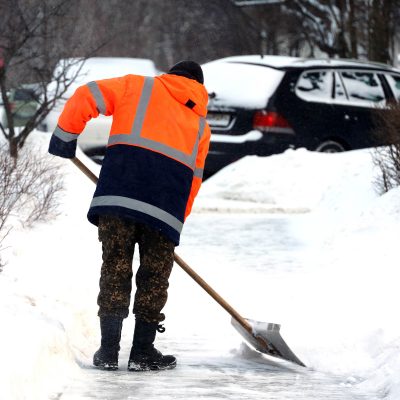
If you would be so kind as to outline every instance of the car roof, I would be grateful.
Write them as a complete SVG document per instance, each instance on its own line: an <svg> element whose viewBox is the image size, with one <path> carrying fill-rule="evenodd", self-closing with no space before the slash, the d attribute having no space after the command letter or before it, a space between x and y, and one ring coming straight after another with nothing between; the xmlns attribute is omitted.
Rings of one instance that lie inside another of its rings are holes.
<svg viewBox="0 0 400 400"><path fill-rule="evenodd" d="M75 85L84 83L93 80L112 78L129 74L134 74L150 76L154 76L158 74L158 72L152 60L140 58L118 57L91 57L86 59L80 58L72 58L60 59L54 70L62 70L66 67L66 73L68 77L72 77L78 74L78 75L74 83Z"/></svg>
<svg viewBox="0 0 400 400"><path fill-rule="evenodd" d="M265 55L267 56L255 55L244 55L240 56L233 56L216 60L221 62L247 64L252 65L264 66L277 69L284 70L303 69L322 68L341 67L365 69L370 69L400 73L400 70L386 64L374 62L348 59L316 58L306 58L283 56Z"/></svg>

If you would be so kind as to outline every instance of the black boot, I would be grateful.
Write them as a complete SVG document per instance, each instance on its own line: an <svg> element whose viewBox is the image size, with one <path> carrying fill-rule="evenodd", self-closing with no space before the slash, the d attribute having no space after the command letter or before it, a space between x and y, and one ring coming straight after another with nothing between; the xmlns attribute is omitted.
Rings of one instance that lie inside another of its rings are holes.
<svg viewBox="0 0 400 400"><path fill-rule="evenodd" d="M118 356L120 348L119 342L120 343L123 319L121 317L111 316L100 317L101 339L101 348L94 354L93 361L93 365L102 369L109 370L118 370Z"/></svg>
<svg viewBox="0 0 400 400"><path fill-rule="evenodd" d="M176 358L171 355L164 355L154 347L153 343L156 336L156 331L162 332L165 330L157 323L148 323L137 319L136 322L132 348L130 354L128 365L128 370L133 371L165 370L175 368L176 364Z"/></svg>

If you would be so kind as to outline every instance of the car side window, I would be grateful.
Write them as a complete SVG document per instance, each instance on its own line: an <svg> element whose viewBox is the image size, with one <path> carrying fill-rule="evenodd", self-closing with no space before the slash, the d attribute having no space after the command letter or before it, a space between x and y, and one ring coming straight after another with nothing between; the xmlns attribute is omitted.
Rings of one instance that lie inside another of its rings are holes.
<svg viewBox="0 0 400 400"><path fill-rule="evenodd" d="M341 71L341 76L350 102L355 103L358 105L362 105L371 106L371 103L379 103L386 99L383 88L377 74L373 72L363 71Z"/></svg>
<svg viewBox="0 0 400 400"><path fill-rule="evenodd" d="M298 80L295 91L297 96L307 101L319 101L324 102L331 101L332 97L332 71L328 70L322 70L320 71L315 70L311 71L304 71Z"/></svg>
<svg viewBox="0 0 400 400"><path fill-rule="evenodd" d="M386 74L385 76L388 81L391 88L397 101L400 102L400 75L398 75Z"/></svg>

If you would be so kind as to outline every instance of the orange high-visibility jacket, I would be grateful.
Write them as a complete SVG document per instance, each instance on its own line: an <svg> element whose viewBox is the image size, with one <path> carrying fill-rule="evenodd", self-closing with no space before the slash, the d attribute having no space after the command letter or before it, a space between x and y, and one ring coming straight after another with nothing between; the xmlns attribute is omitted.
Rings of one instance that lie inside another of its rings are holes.
<svg viewBox="0 0 400 400"><path fill-rule="evenodd" d="M87 122L101 114L114 116L106 152L97 187L88 214L89 221L97 225L99 215L104 214L118 215L146 223L161 231L178 245L184 221L189 214L195 197L201 185L203 170L210 140L210 130L205 118L207 111L208 94L204 86L196 81L185 77L169 74L164 74L155 78L133 75L91 82L78 88L72 97L66 103L50 142L49 152L62 157L71 158L75 156L77 138L84 129Z"/></svg>

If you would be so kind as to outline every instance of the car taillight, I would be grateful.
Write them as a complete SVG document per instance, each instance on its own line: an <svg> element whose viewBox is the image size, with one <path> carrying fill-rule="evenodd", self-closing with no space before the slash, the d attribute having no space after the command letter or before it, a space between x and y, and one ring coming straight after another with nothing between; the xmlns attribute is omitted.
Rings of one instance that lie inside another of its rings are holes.
<svg viewBox="0 0 400 400"><path fill-rule="evenodd" d="M276 112L263 110L255 113L253 121L253 128L259 130L263 132L270 132L270 131L279 133L283 133L294 134L294 132L292 128L286 119L282 116Z"/></svg>

